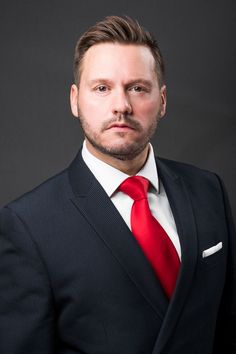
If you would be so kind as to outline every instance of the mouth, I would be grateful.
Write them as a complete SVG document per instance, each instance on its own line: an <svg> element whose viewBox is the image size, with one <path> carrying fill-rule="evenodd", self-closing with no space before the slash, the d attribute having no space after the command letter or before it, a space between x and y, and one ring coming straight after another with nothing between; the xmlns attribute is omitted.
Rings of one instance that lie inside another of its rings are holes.
<svg viewBox="0 0 236 354"><path fill-rule="evenodd" d="M122 131L129 130L135 130L131 125L124 123L114 123L110 124L107 128L108 131L110 129Z"/></svg>

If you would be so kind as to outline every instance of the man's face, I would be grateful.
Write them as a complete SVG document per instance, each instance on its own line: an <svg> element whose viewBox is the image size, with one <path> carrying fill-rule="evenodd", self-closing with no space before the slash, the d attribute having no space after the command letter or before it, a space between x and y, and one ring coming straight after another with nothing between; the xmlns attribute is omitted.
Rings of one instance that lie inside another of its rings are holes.
<svg viewBox="0 0 236 354"><path fill-rule="evenodd" d="M136 157L147 147L151 137L154 134L158 120L165 114L166 98L166 94L165 85L160 89L155 70L155 62L150 50L147 47L139 45L126 45L114 43L102 43L92 46L86 53L83 60L79 88L72 84L71 91L71 106L73 114L80 119L82 128L84 132L88 149L98 157L104 160L107 155L123 160L130 160Z"/></svg>

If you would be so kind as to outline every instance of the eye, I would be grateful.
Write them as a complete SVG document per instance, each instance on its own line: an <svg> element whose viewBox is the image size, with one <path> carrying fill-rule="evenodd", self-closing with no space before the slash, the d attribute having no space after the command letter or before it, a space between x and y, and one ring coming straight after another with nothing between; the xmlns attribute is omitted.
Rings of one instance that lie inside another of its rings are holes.
<svg viewBox="0 0 236 354"><path fill-rule="evenodd" d="M137 85L135 85L131 87L130 88L129 90L136 93L140 93L147 92L147 89L143 86Z"/></svg>
<svg viewBox="0 0 236 354"><path fill-rule="evenodd" d="M96 87L95 90L96 91L98 91L100 93L104 93L108 91L108 87L105 85L100 85Z"/></svg>
<svg viewBox="0 0 236 354"><path fill-rule="evenodd" d="M143 90L144 89L140 86L137 85L133 87L133 90L136 92L142 92Z"/></svg>

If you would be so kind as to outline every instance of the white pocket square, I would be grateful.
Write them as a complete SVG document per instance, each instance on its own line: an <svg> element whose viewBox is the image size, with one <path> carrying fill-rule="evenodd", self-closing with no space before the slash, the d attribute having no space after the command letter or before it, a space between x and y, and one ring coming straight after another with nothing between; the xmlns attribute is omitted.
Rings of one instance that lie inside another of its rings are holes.
<svg viewBox="0 0 236 354"><path fill-rule="evenodd" d="M222 242L220 242L214 246L211 247L207 249L202 252L202 257L205 258L212 255L217 252L221 249L222 249L223 245Z"/></svg>

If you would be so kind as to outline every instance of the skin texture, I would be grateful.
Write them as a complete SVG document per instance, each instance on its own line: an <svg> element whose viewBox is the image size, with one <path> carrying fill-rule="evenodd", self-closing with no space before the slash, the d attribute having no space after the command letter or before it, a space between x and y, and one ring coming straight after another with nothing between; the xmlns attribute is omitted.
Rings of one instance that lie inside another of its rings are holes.
<svg viewBox="0 0 236 354"><path fill-rule="evenodd" d="M75 117L79 118L85 137L87 148L96 157L129 175L136 174L145 163L148 153L148 144L155 131L159 119L164 116L166 108L166 86L160 87L155 69L155 62L150 50L144 46L138 45L111 43L103 43L92 46L86 53L82 64L79 88L73 83L70 96L72 113Z"/></svg>

